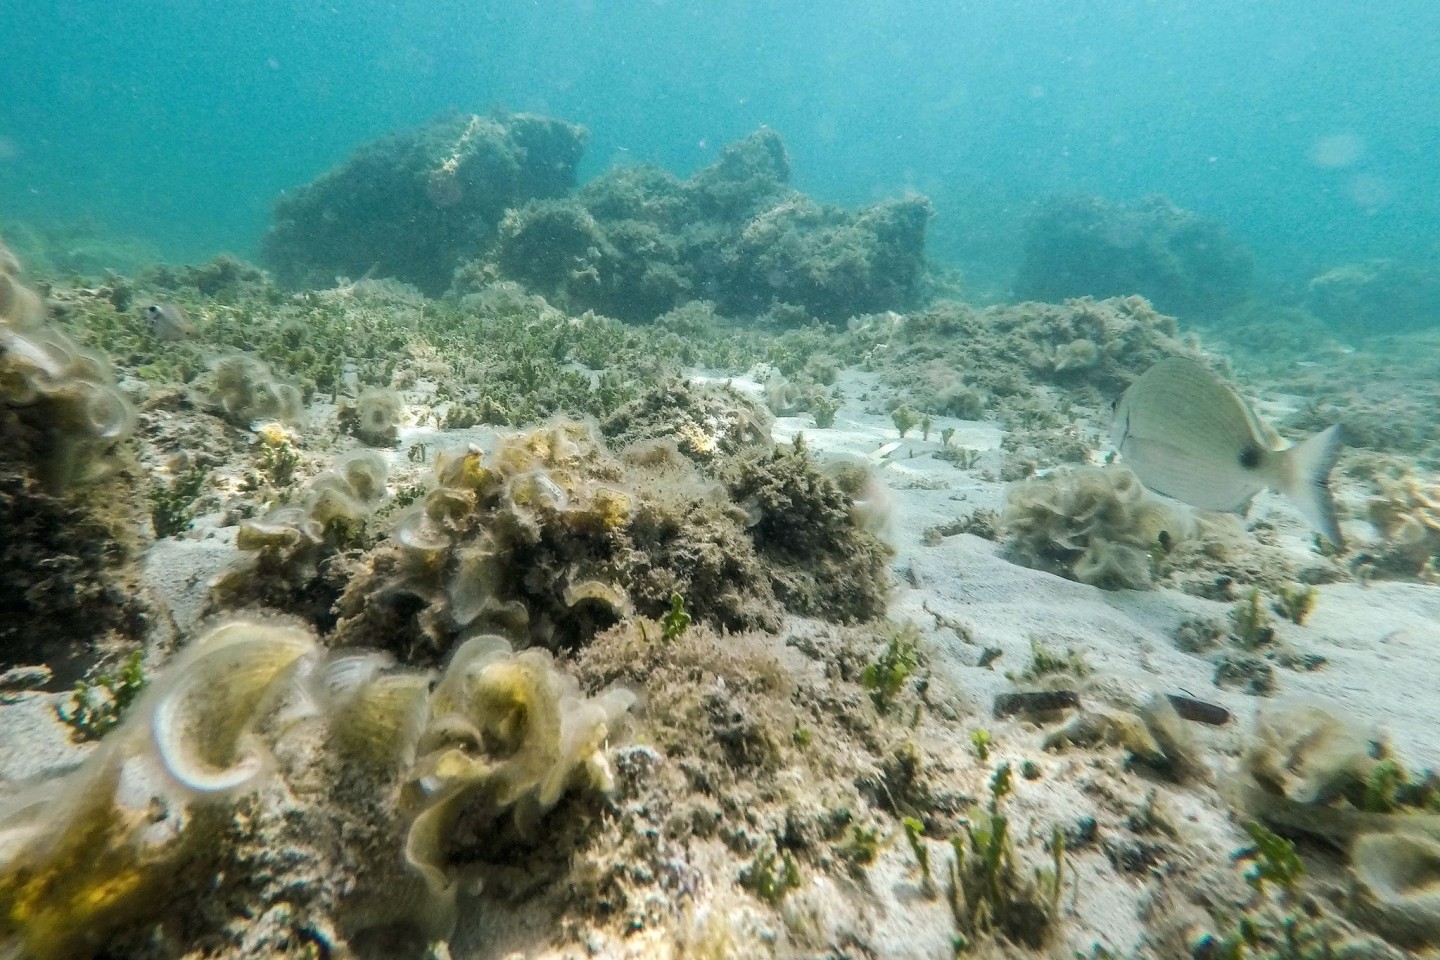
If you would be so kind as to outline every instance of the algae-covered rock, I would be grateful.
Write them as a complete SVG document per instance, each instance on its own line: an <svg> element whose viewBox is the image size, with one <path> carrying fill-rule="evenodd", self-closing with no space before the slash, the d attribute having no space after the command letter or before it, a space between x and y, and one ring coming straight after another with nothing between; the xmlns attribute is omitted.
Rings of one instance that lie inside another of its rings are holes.
<svg viewBox="0 0 1440 960"><path fill-rule="evenodd" d="M228 805L238 793L254 791L272 772L269 749L254 736L256 726L278 702L302 663L319 649L312 634L303 628L243 619L221 624L200 637L154 680L124 720L74 772L0 800L0 954L56 959L91 955L116 933L160 919L176 893L205 886L207 862L215 856Z"/></svg>
<svg viewBox="0 0 1440 960"><path fill-rule="evenodd" d="M361 652L321 659L317 637L306 627L248 617L229 620L205 632L158 673L124 720L75 771L0 799L0 954L53 960L110 952L131 956L146 943L164 942L163 957L226 945L234 956L269 955L288 945L320 942L344 955L348 939L381 924L414 927L433 943L449 937L462 881L504 844L546 844L537 822L573 791L610 791L614 781L607 753L635 696L616 688L590 697L542 651L513 652L503 638L477 636L458 649L433 689L431 674L397 667L381 654Z"/></svg>
<svg viewBox="0 0 1440 960"><path fill-rule="evenodd" d="M396 134L361 148L346 162L277 201L274 223L263 242L264 258L281 282L291 285L330 285L337 275L359 277L371 271L405 280L432 294L445 290L456 267L491 239L506 210L530 199L562 196L573 186L576 168L589 137L581 127L537 115L498 113L487 116L458 114L433 121L417 130Z"/></svg>
<svg viewBox="0 0 1440 960"><path fill-rule="evenodd" d="M747 317L788 312L836 324L863 312L905 308L917 301L924 273L924 237L931 210L923 196L887 201L855 211L817 204L789 186L790 166L784 146L776 132L764 129L726 148L718 162L682 181L654 167L621 168L602 174L569 199L536 199L506 213L492 250L457 275L456 296L464 296L477 279L513 278L574 314L589 310L631 321L648 321L699 296L714 302L721 314Z"/></svg>
<svg viewBox="0 0 1440 960"><path fill-rule="evenodd" d="M1038 207L1027 220L1024 259L1014 285L1018 298L1052 301L1087 295L1099 298L1138 294L1152 301L1160 311L1190 319L1214 319L1249 295L1254 270L1250 255L1216 223L1174 205L1169 199L1157 196L1129 204L1111 203L1096 197L1054 197Z"/></svg>
<svg viewBox="0 0 1440 960"><path fill-rule="evenodd" d="M609 416L601 425L602 433L619 447L652 441L669 441L683 454L698 463L704 464L748 451L764 451L770 448L773 417L760 405L729 385L697 383L673 377L653 387Z"/></svg>
<svg viewBox="0 0 1440 960"><path fill-rule="evenodd" d="M881 613L888 588L887 547L860 525L865 512L802 451L787 450L718 461L709 477L666 439L652 437L612 456L588 426L560 419L530 432L504 437L491 453L476 448L444 452L436 461L436 487L396 518L389 541L371 552L361 575L351 580L338 606L342 642L395 649L408 659L437 657L474 630L496 630L553 649L572 649L628 615L663 616L678 592L693 616L732 629L777 625L780 608L838 621L867 619Z"/></svg>
<svg viewBox="0 0 1440 960"><path fill-rule="evenodd" d="M258 604L298 616L322 629L333 625L332 607L343 590L349 570L339 559L341 552L364 544L367 525L386 492L386 464L379 454L365 450L339 458L333 467L316 475L301 488L293 500L272 508L262 515L241 521L235 544L245 555L219 576L211 586L209 604L215 610Z"/></svg>
<svg viewBox="0 0 1440 960"><path fill-rule="evenodd" d="M759 556L772 562L770 574L776 594L791 611L845 621L869 620L883 613L889 592L888 562L892 551L876 535L856 521L855 501L817 464L798 440L793 446L779 448L764 456L740 461L726 477L730 496L748 515L747 531Z"/></svg>
<svg viewBox="0 0 1440 960"><path fill-rule="evenodd" d="M1433 327L1440 323L1440 271L1434 267L1387 259L1376 259L1336 267L1313 277L1307 286L1305 306L1335 332L1351 338L1397 333Z"/></svg>
<svg viewBox="0 0 1440 960"><path fill-rule="evenodd" d="M1440 486L1428 483L1413 474L1406 474L1398 477L1382 476L1376 479L1380 490L1368 503L1367 510L1371 522L1381 533L1383 544L1366 559L1365 570L1372 575L1407 576L1434 580L1440 572L1435 568L1440 554Z"/></svg>
<svg viewBox="0 0 1440 960"><path fill-rule="evenodd" d="M40 299L19 281L18 264L0 243L4 258L0 262L0 470L17 469L34 477L50 491L60 493L103 478L119 466L113 451L134 429L134 413L130 403L117 386L107 357L78 345L62 331L45 323Z"/></svg>

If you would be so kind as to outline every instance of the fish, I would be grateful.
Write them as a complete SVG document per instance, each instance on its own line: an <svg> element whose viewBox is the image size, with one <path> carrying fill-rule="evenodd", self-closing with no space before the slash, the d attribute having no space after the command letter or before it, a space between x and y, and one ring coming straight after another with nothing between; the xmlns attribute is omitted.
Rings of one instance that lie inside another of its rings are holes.
<svg viewBox="0 0 1440 960"><path fill-rule="evenodd" d="M1326 540L1338 547L1344 547L1329 477L1343 446L1343 427L1337 423L1295 444L1288 443L1248 405L1235 390L1200 363L1183 357L1168 357L1152 365L1114 402L1110 438L1123 463L1152 491L1204 510L1244 514L1257 494L1269 488L1284 496Z"/></svg>
<svg viewBox="0 0 1440 960"><path fill-rule="evenodd" d="M153 303L143 310L156 336L161 340L176 341L190 338L194 333L194 327L185 312L177 305L165 303Z"/></svg>

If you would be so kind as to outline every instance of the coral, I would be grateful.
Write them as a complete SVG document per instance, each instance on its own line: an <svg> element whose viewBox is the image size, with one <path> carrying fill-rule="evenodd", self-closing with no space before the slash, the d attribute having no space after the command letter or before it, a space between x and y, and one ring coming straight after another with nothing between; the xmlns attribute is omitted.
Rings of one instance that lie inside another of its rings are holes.
<svg viewBox="0 0 1440 960"><path fill-rule="evenodd" d="M198 386L198 398L205 405L234 426L248 427L256 420L270 420L291 423L299 421L303 412L301 391L293 385L276 379L265 362L247 354L235 353L212 360L208 374Z"/></svg>
<svg viewBox="0 0 1440 960"><path fill-rule="evenodd" d="M286 194L276 204L274 223L263 240L263 258L282 282L295 287L331 283L338 274L356 278L377 267L379 274L406 280L432 295L444 291L461 259L491 240L506 211L529 199L561 196L574 185L575 171L589 137L583 128L545 117L498 112L489 116L453 115L362 147L350 159L307 185Z"/></svg>
<svg viewBox="0 0 1440 960"><path fill-rule="evenodd" d="M1311 278L1306 291L1305 306L1335 332L1353 338L1396 333L1432 327L1435 323L1434 303L1440 296L1440 272L1433 267L1387 259L1375 259L1333 268Z"/></svg>
<svg viewBox="0 0 1440 960"><path fill-rule="evenodd" d="M1132 204L1113 204L1094 197L1053 197L1027 217L1024 258L1014 285L1017 297L1051 302L1084 295L1099 297L1139 294L1151 300L1159 310L1191 319L1216 319L1229 307L1245 299L1251 286L1254 268L1250 256L1218 225L1157 196Z"/></svg>
<svg viewBox="0 0 1440 960"><path fill-rule="evenodd" d="M1152 585L1158 563L1173 545L1189 535L1189 523L1166 504L1147 492L1131 472L1121 468L1058 468L1046 475L1010 485L1001 521L1009 537L1009 553L1021 563L1107 589L1143 589Z"/></svg>
<svg viewBox="0 0 1440 960"><path fill-rule="evenodd" d="M401 397L394 390L378 387L371 387L362 391L353 404L347 403L341 405L337 416L342 428L370 446L383 447L392 447L397 443L399 421L404 409Z"/></svg>

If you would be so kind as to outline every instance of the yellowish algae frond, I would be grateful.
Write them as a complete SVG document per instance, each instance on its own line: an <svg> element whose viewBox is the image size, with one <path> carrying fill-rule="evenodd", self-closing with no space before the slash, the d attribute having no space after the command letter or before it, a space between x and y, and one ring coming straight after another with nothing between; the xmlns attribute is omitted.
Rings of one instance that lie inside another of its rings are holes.
<svg viewBox="0 0 1440 960"><path fill-rule="evenodd" d="M268 753L251 735L256 722L279 697L298 662L318 649L304 629L241 620L221 625L195 641L153 685L124 722L75 772L13 798L0 813L0 954L46 959L89 955L114 930L156 915L189 859L206 853L206 803L255 787L269 769ZM130 799L141 788L166 815L160 821Z"/></svg>
<svg viewBox="0 0 1440 960"><path fill-rule="evenodd" d="M157 920L177 894L204 884L195 866L221 853L223 826L236 810L233 801L278 772L270 747L300 728L320 729L346 779L358 783L370 816L393 820L393 862L408 870L416 890L397 897L378 894L375 884L394 885L395 870L382 864L359 867L360 903L348 916L353 928L396 922L415 923L431 940L444 940L453 925L457 879L448 856L457 820L483 829L507 813L524 833L571 788L612 789L613 779L605 753L609 736L635 698L623 689L587 699L543 650L514 653L501 637L476 637L462 645L432 693L429 672L397 669L388 655L358 651L320 660L318 643L308 627L241 619L213 627L168 666L118 729L75 772L13 798L0 812L0 956L45 959L88 956L112 936Z"/></svg>

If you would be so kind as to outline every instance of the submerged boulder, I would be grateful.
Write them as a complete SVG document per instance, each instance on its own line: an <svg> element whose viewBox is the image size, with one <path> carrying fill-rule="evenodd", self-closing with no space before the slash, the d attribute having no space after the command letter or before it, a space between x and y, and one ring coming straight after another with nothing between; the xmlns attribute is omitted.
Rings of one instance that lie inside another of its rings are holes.
<svg viewBox="0 0 1440 960"><path fill-rule="evenodd" d="M1019 298L1055 302L1078 296L1106 297L1139 294L1149 299L1159 311L1186 319L1212 320L1250 296L1254 267L1250 256L1219 224L1177 206L1167 198L1156 195L1134 203L1114 203L1091 196L1059 196L1044 202L1026 220L1023 261L1014 286Z"/></svg>
<svg viewBox="0 0 1440 960"><path fill-rule="evenodd" d="M1308 283L1305 305L1308 310L1339 334L1353 338L1379 334L1405 332L1440 325L1440 269L1388 259L1375 259L1336 267L1316 276Z"/></svg>
<svg viewBox="0 0 1440 960"><path fill-rule="evenodd" d="M456 266L490 241L506 210L531 199L563 196L575 184L575 171L590 136L584 128L542 116L498 112L487 116L456 114L364 146L343 163L277 201L274 222L263 242L263 258L283 284L332 284L337 275L359 277L372 271L405 280L434 295L446 289Z"/></svg>
<svg viewBox="0 0 1440 960"><path fill-rule="evenodd" d="M646 322L695 298L711 301L722 314L743 317L784 315L839 324L856 315L915 306L925 272L924 237L931 210L928 200L919 196L887 201L854 211L819 204L789 186L790 162L782 141L774 131L763 129L726 148L718 161L683 181L652 165L621 168L602 174L569 199L535 199L507 213L491 249L457 276L457 295L498 278L518 280L572 314L590 310L634 322Z"/></svg>

